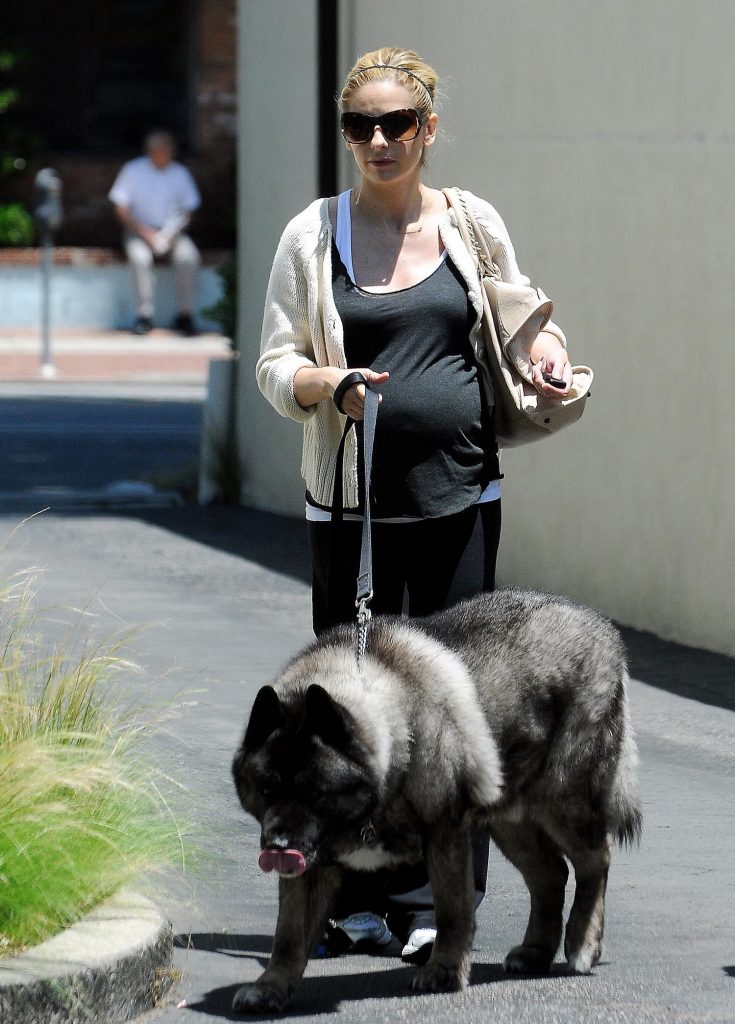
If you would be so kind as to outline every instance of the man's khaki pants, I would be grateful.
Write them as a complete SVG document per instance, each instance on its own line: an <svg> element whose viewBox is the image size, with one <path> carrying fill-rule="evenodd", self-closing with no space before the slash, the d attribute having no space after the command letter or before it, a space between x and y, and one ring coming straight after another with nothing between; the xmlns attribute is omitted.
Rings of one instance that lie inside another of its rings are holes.
<svg viewBox="0 0 735 1024"><path fill-rule="evenodd" d="M123 240L124 247L131 270L137 316L152 319L153 315L153 271L154 255L147 243L140 237L128 233ZM178 304L178 313L191 314L193 310L196 277L201 261L199 251L189 236L185 234L181 234L176 237L171 249L162 259L170 260L173 266Z"/></svg>

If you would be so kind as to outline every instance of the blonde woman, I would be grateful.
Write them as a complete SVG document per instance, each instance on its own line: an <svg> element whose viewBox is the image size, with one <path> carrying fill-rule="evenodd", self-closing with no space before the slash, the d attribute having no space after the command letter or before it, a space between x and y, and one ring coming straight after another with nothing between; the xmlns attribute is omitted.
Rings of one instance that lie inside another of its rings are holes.
<svg viewBox="0 0 735 1024"><path fill-rule="evenodd" d="M482 304L474 262L463 243L444 194L421 181L427 153L437 139L437 73L413 51L387 47L363 55L348 74L340 97L341 131L359 172L359 184L341 195L315 201L285 227L274 261L266 302L257 377L262 392L278 412L304 425L303 471L313 570L313 623L317 635L336 623L355 619L355 584L359 564L362 498L358 467L365 389L359 383L345 389L339 385L357 369L381 396L373 462L373 612L425 616L463 597L493 589L501 516L499 461L491 424L492 395L480 370ZM435 934L430 890L423 869L389 877L353 876L343 888L338 914L343 932L352 940L390 941L391 931L404 941L403 957L416 963L427 960ZM534 384L542 395L559 400L571 390L572 374L562 331L550 323L533 344ZM505 224L490 204L466 192L465 199L492 243L495 261L505 281L523 280ZM335 536L330 526L336 458L346 415L359 425L346 439L342 501L346 519ZM475 837L475 881L478 903L484 894L488 837Z"/></svg>

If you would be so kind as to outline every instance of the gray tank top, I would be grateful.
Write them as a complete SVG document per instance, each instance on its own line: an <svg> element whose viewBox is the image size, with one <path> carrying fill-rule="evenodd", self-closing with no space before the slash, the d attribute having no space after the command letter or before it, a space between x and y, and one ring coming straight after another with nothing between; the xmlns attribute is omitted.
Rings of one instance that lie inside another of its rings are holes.
<svg viewBox="0 0 735 1024"><path fill-rule="evenodd" d="M409 288L389 293L369 293L357 287L333 244L333 291L336 307L343 324L347 366L368 366L377 371L390 371L390 380L380 388L383 397L377 423L372 477L373 513L378 518L412 517L429 518L457 513L478 501L488 481L499 478L497 452L469 336L476 317L462 277L447 257L428 278Z"/></svg>

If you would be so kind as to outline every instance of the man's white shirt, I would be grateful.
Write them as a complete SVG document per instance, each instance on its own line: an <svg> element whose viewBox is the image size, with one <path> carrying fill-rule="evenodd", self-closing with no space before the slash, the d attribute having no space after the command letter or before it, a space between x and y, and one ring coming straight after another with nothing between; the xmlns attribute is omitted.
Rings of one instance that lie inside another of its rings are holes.
<svg viewBox="0 0 735 1024"><path fill-rule="evenodd" d="M182 213L189 213L199 207L201 200L198 188L190 172L180 163L173 161L159 170L146 155L127 162L121 169L108 196L112 202L127 209L135 219L148 226L158 230Z"/></svg>

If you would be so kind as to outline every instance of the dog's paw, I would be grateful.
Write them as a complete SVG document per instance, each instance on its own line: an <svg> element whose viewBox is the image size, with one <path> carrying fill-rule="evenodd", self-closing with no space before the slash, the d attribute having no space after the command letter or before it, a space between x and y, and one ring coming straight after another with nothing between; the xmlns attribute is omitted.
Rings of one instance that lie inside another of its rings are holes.
<svg viewBox="0 0 735 1024"><path fill-rule="evenodd" d="M289 999L289 993L281 987L273 984L257 982L241 986L237 991L233 999L232 1010L237 1013L248 1013L281 1012L287 1004Z"/></svg>
<svg viewBox="0 0 735 1024"><path fill-rule="evenodd" d="M520 945L510 950L504 961L504 969L508 974L527 975L538 975L548 973L553 961L553 956L548 950L541 947L526 945Z"/></svg>
<svg viewBox="0 0 735 1024"><path fill-rule="evenodd" d="M573 952L567 953L567 966L570 973L583 975L591 973L592 969L596 966L600 959L602 951L600 946L596 946L591 948L584 947L580 950Z"/></svg>
<svg viewBox="0 0 735 1024"><path fill-rule="evenodd" d="M416 969L411 981L411 987L414 991L427 992L447 992L458 991L466 987L468 976L468 970L456 965L446 965L439 963L430 963Z"/></svg>

